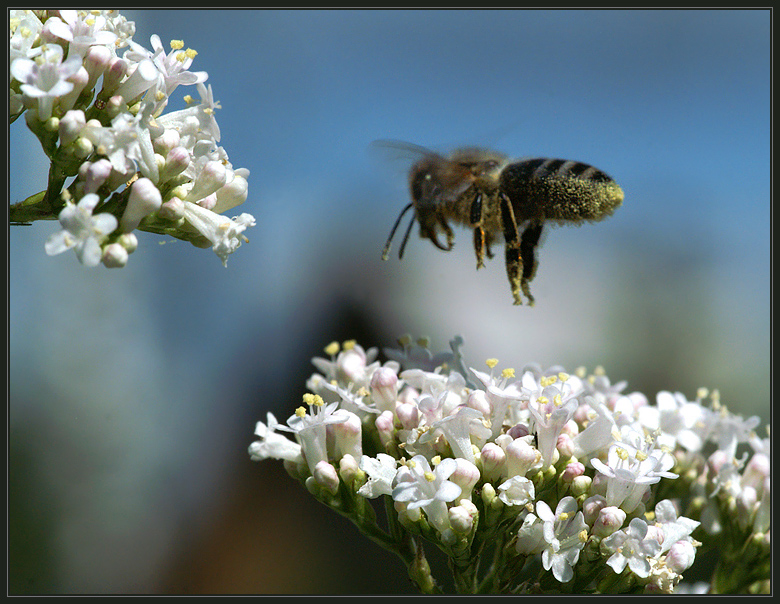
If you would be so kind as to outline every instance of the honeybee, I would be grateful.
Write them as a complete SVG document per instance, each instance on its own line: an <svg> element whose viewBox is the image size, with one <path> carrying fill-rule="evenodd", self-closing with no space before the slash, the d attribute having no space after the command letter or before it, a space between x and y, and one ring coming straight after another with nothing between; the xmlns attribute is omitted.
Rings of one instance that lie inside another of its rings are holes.
<svg viewBox="0 0 780 604"><path fill-rule="evenodd" d="M576 161L548 158L512 159L501 153L478 147L460 148L445 156L415 145L393 141L376 141L375 145L414 154L417 158L408 175L411 201L398 216L383 250L382 259L387 261L392 240L403 216L413 207L414 213L405 233L399 252L401 259L415 219L419 224L420 237L430 239L435 246L445 251L453 249L454 237L449 221L471 228L478 269L484 267L484 257L493 258L491 246L503 237L506 268L515 305L523 304L521 291L531 307L535 304L529 285L536 273L538 263L536 251L546 223L566 224L599 221L612 214L624 199L624 193L618 184L604 172L588 164ZM440 231L446 237L444 244L439 238Z"/></svg>

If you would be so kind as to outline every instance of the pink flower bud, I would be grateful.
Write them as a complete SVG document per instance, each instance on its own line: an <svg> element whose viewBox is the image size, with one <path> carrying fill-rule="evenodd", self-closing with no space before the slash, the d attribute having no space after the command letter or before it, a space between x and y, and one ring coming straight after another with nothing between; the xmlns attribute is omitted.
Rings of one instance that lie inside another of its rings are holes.
<svg viewBox="0 0 780 604"><path fill-rule="evenodd" d="M602 538L610 535L621 528L626 518L626 512L619 508L614 506L608 506L602 508L599 512L597 517L593 525L593 534Z"/></svg>
<svg viewBox="0 0 780 604"><path fill-rule="evenodd" d="M673 571L680 574L687 569L693 564L695 556L695 548L691 542L686 540L681 540L672 545L666 557L666 565Z"/></svg>
<svg viewBox="0 0 780 604"><path fill-rule="evenodd" d="M371 395L373 400L380 411L388 410L392 411L395 407L397 397L398 385L398 378L396 372L392 369L388 367L379 367L374 372L370 380Z"/></svg>

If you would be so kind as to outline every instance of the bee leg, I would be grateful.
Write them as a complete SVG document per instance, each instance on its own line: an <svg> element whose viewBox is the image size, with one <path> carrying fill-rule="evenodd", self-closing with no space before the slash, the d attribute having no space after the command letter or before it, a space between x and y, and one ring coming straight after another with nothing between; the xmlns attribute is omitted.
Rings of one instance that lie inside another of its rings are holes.
<svg viewBox="0 0 780 604"><path fill-rule="evenodd" d="M477 269L484 268L484 263L483 258L486 251L490 257L490 250L486 246L485 233L483 227L477 225L474 229L474 245L477 261Z"/></svg>
<svg viewBox="0 0 780 604"><path fill-rule="evenodd" d="M482 204L483 198L481 192L477 191L470 207L470 222L474 227L474 247L477 260L477 269L484 268L484 263L483 259L486 249L486 237L484 229L482 226Z"/></svg>
<svg viewBox="0 0 780 604"><path fill-rule="evenodd" d="M451 250L454 244L454 234L451 228L444 218L440 214L439 218L439 222L446 236L447 242L447 251Z"/></svg>
<svg viewBox="0 0 780 604"><path fill-rule="evenodd" d="M521 249L519 233L511 202L505 193L500 193L500 206L505 242L505 260L507 273L515 305L522 305L522 298L520 294L521 286L521 279L520 268L523 263L521 255ZM533 305L533 300L529 295L531 305ZM525 292L526 287L522 288Z"/></svg>
<svg viewBox="0 0 780 604"><path fill-rule="evenodd" d="M530 306L535 302L530 292L529 282L534 278L538 264L535 251L539 243L543 228L543 223L536 221L531 221L523 232L520 244L520 250L523 263L523 268L521 286L524 294L528 297Z"/></svg>

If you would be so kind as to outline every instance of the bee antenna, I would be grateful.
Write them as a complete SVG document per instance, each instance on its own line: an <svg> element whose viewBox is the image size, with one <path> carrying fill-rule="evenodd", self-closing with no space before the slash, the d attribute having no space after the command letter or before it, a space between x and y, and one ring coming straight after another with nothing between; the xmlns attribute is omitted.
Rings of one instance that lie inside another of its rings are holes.
<svg viewBox="0 0 780 604"><path fill-rule="evenodd" d="M411 232L416 216L413 214L405 233L399 252L399 260L401 259Z"/></svg>
<svg viewBox="0 0 780 604"><path fill-rule="evenodd" d="M391 242L399 225L402 218L408 210L413 207L413 203L409 203L401 212L398 217L390 233L383 250L382 255L382 260L386 260L388 259ZM405 237L401 250L402 250L405 245L406 239ZM408 231L406 236L408 239ZM414 216L412 220L414 220Z"/></svg>

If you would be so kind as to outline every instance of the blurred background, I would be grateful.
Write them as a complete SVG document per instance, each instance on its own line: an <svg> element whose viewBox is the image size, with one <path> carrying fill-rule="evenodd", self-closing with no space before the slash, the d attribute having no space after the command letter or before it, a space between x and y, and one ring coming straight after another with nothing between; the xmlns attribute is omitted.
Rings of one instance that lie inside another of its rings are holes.
<svg viewBox="0 0 780 604"><path fill-rule="evenodd" d="M180 40L199 52L192 70L205 70L222 109L216 115L232 165L250 169L250 196L242 208L258 221L225 270L213 252L139 232L140 246L123 270L83 267L71 252L48 258L42 246L58 226L53 221L9 229L9 589L11 593L263 594L414 593L402 565L287 477L280 462L251 463L246 452L256 423L270 411L283 420L299 405L315 357L332 341L354 338L366 348L393 346L401 334L429 336L436 352L460 333L469 365L480 368L488 356L516 369L529 362L574 368L603 366L612 382L627 380L626 391L679 391L693 399L699 386L717 389L732 412L770 419L770 11L723 11L223 11L125 11L138 28L133 39L150 49L149 36ZM501 253L477 273L469 231L457 230L455 250L445 254L414 234L400 263L398 238L389 262L379 260L385 240L407 197L404 167L380 162L368 151L372 139L396 138L444 151L463 144L488 146L515 156L552 156L587 161L612 175L625 190L625 205L603 224L551 229L539 253L535 308L513 306ZM21 119L10 128L9 197L15 202L45 188L47 163ZM172 107L194 89L178 89Z"/></svg>

